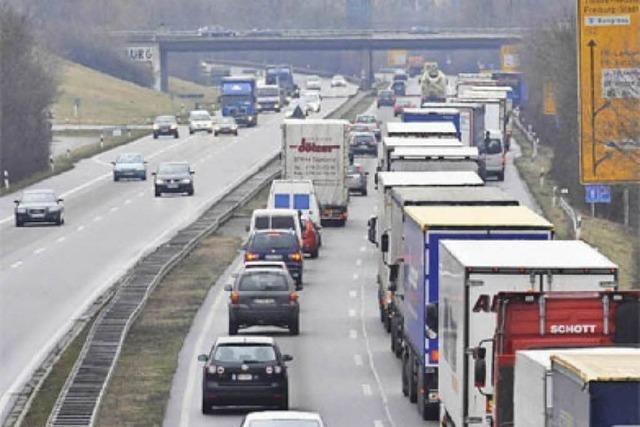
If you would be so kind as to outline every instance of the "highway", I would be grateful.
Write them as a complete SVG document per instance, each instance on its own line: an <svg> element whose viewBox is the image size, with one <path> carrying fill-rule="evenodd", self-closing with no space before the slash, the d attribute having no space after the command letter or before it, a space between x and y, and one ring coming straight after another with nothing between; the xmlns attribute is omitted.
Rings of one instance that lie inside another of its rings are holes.
<svg viewBox="0 0 640 427"><path fill-rule="evenodd" d="M0 420L4 417L8 404L45 356L94 300L130 268L142 254L149 252L195 218L228 188L241 180L280 149L280 124L284 114L264 113L257 128L241 128L239 137L226 136L216 137L200 134L189 136L186 126L180 128L181 139L147 137L80 162L74 169L36 184L32 188L52 188L65 198L66 225L62 226L30 226L15 229L13 222L13 201L18 195L12 194L0 198L0 345ZM188 160L195 172L195 197L168 196L154 199L152 182L112 182L110 162L121 152L141 152L149 162L149 171L153 171L159 161ZM324 98L321 117L339 106L355 88L331 90L333 96Z"/></svg>
<svg viewBox="0 0 640 427"><path fill-rule="evenodd" d="M373 190L373 176L376 161L372 158L356 158L369 172L369 197L352 196L349 210L349 219L345 228L323 228L323 248L318 259L305 261L305 287L301 294L301 334L293 338L278 328L255 327L239 333L274 335L283 351L295 357L289 366L290 408L320 412L328 425L340 427L360 426L389 427L437 426L436 422L425 423L401 392L400 361L391 353L389 336L380 323L377 301L376 266L376 248L366 240L366 222L375 211L376 194ZM217 337L227 335L227 294L222 289L242 263L239 257L212 289L198 314L181 352L177 371L172 384L171 397L165 416L164 426L238 426L245 411L228 411L206 416L201 413L201 394L202 364L196 360L198 354L207 353ZM505 181L487 183L501 187L532 209L536 207L513 165L512 159L517 152L517 144L513 144L514 150L509 154ZM247 218L231 220L224 229L227 234L243 236ZM387 107L377 111L378 118L385 122L394 120L392 110ZM411 80L408 94L417 96L419 90L416 80Z"/></svg>

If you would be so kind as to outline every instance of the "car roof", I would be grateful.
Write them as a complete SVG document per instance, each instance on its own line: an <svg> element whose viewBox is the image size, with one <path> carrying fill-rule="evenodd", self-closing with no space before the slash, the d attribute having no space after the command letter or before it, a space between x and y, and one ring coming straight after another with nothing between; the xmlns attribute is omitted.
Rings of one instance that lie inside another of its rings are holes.
<svg viewBox="0 0 640 427"><path fill-rule="evenodd" d="M260 412L254 412L247 415L246 421L261 420L270 420L274 419L283 420L316 420L321 421L320 414L312 412L292 411L262 411Z"/></svg>
<svg viewBox="0 0 640 427"><path fill-rule="evenodd" d="M190 114L205 114L210 115L209 111L205 110L192 110L191 112L190 110Z"/></svg>
<svg viewBox="0 0 640 427"><path fill-rule="evenodd" d="M215 344L216 346L220 345L237 344L257 344L276 345L275 341L272 337L260 336L227 336L225 337L217 337Z"/></svg>
<svg viewBox="0 0 640 427"><path fill-rule="evenodd" d="M282 217L289 216L298 216L298 211L294 209L282 208L274 208L272 209L266 208L264 209L254 209L252 216L257 217L255 216L261 215L278 216Z"/></svg>
<svg viewBox="0 0 640 427"><path fill-rule="evenodd" d="M33 189L31 190L27 190L23 191L23 194L35 194L42 193L55 194L55 191L51 189Z"/></svg>
<svg viewBox="0 0 640 427"><path fill-rule="evenodd" d="M374 133L369 131L367 132L362 131L359 131L355 132L351 132L351 135L354 136L368 136L375 137Z"/></svg>
<svg viewBox="0 0 640 427"><path fill-rule="evenodd" d="M285 263L282 261L252 261L248 262L244 262L244 268L250 267L251 269L268 268L275 268L274 266L282 267L283 268L287 268Z"/></svg>
<svg viewBox="0 0 640 427"><path fill-rule="evenodd" d="M158 164L158 168L159 166L172 165L184 165L189 166L189 163L186 161L169 161L165 162L161 162Z"/></svg>
<svg viewBox="0 0 640 427"><path fill-rule="evenodd" d="M246 267L239 272L239 276L245 274L268 273L276 273L284 275L286 274L289 278L289 273L284 268L270 267L264 266L266 267L261 267L251 268L247 269Z"/></svg>
<svg viewBox="0 0 640 427"><path fill-rule="evenodd" d="M155 120L176 120L176 117L172 115L159 115L161 116L157 116Z"/></svg>

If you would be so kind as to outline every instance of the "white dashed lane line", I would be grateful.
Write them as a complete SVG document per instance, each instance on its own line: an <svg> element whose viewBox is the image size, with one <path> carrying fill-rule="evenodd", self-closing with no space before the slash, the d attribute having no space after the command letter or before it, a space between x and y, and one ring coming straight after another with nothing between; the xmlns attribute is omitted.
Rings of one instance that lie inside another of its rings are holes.
<svg viewBox="0 0 640 427"><path fill-rule="evenodd" d="M18 261L11 264L10 268L14 269L20 267L23 263L22 261Z"/></svg>
<svg viewBox="0 0 640 427"><path fill-rule="evenodd" d="M35 255L37 255L45 251L47 249L45 248L39 248L33 251L34 256Z"/></svg>
<svg viewBox="0 0 640 427"><path fill-rule="evenodd" d="M79 232L83 231L85 228L85 226L83 225L79 225L81 226L78 226L76 230Z"/></svg>
<svg viewBox="0 0 640 427"><path fill-rule="evenodd" d="M357 339L358 337L358 332L355 330L351 329L349 332L349 335L351 339Z"/></svg>
<svg viewBox="0 0 640 427"><path fill-rule="evenodd" d="M101 216L96 216L93 220L94 222L98 222L102 220L104 218Z"/></svg>
<svg viewBox="0 0 640 427"><path fill-rule="evenodd" d="M111 212L115 212L119 210L119 207L111 207L109 211Z"/></svg>
<svg viewBox="0 0 640 427"><path fill-rule="evenodd" d="M348 314L349 317L352 318L356 317L356 310L352 309L349 309Z"/></svg>
<svg viewBox="0 0 640 427"><path fill-rule="evenodd" d="M362 390L364 395L367 396L371 396L372 394L372 390L370 385L368 384L362 384Z"/></svg>
<svg viewBox="0 0 640 427"><path fill-rule="evenodd" d="M350 298L356 298L357 296L357 291L355 290L350 290L349 293Z"/></svg>
<svg viewBox="0 0 640 427"><path fill-rule="evenodd" d="M353 356L354 362L354 364L357 366L362 366L363 364L363 359L361 355L360 354L356 354Z"/></svg>
<svg viewBox="0 0 640 427"><path fill-rule="evenodd" d="M65 241L66 239L66 237L64 236L62 236L56 239L57 244L58 243L61 243Z"/></svg>
<svg viewBox="0 0 640 427"><path fill-rule="evenodd" d="M356 262L356 266L362 266L362 259L357 259Z"/></svg>

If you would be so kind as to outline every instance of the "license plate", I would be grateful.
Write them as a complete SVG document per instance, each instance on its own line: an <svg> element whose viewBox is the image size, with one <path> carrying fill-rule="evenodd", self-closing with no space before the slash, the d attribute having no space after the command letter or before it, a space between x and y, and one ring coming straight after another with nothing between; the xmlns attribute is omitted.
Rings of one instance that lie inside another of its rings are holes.
<svg viewBox="0 0 640 427"><path fill-rule="evenodd" d="M275 304L275 300L273 299L254 299L254 303L261 305L268 305Z"/></svg>
<svg viewBox="0 0 640 427"><path fill-rule="evenodd" d="M174 189L178 188L178 184L169 184L168 183L167 188Z"/></svg>
<svg viewBox="0 0 640 427"><path fill-rule="evenodd" d="M280 260L282 259L282 255L266 255L265 258L267 260Z"/></svg>
<svg viewBox="0 0 640 427"><path fill-rule="evenodd" d="M240 381L251 381L252 379L252 374L238 374L237 376L237 380Z"/></svg>

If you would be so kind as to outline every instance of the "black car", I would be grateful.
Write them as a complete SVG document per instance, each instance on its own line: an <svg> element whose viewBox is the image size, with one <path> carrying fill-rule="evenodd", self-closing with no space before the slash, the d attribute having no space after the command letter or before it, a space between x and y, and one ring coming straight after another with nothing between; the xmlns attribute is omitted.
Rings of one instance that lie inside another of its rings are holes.
<svg viewBox="0 0 640 427"><path fill-rule="evenodd" d="M355 155L368 154L377 155L377 140L373 132L353 132L350 137L349 148L350 154Z"/></svg>
<svg viewBox="0 0 640 427"><path fill-rule="evenodd" d="M396 99L394 92L390 90L382 90L378 92L377 103L377 107L379 108L382 106L389 106L393 107L395 105Z"/></svg>
<svg viewBox="0 0 640 427"><path fill-rule="evenodd" d="M160 197L164 193L186 193L191 196L194 194L194 182L193 177L194 171L192 171L188 163L184 162L164 162L159 164L156 172L153 172L154 182L155 197Z"/></svg>
<svg viewBox="0 0 640 427"><path fill-rule="evenodd" d="M282 261L286 264L291 276L295 281L297 290L302 289L303 277L303 255L298 238L294 231L290 230L257 230L252 233L244 247L245 252L244 257L244 262L261 261Z"/></svg>
<svg viewBox="0 0 640 427"><path fill-rule="evenodd" d="M118 181L124 178L133 178L143 180L147 180L147 162L145 162L142 154L134 153L123 153L118 156L114 162L112 162L113 168L113 180Z"/></svg>
<svg viewBox="0 0 640 427"><path fill-rule="evenodd" d="M14 211L15 215L15 223L16 227L21 227L26 223L30 222L51 223L58 225L64 224L64 212L63 199L56 197L54 190L31 190L23 192L20 199L14 201L15 205Z"/></svg>
<svg viewBox="0 0 640 427"><path fill-rule="evenodd" d="M269 325L287 327L292 335L299 335L299 310L298 295L295 291L295 284L286 269L266 268L251 268L240 273L232 285L226 285L225 290L231 292L228 306L229 314L229 335L236 335L240 327L248 327L256 325Z"/></svg>
<svg viewBox="0 0 640 427"><path fill-rule="evenodd" d="M177 120L175 116L159 116L154 120L153 129L153 138L157 140L159 136L172 136L177 139L179 136L178 125Z"/></svg>
<svg viewBox="0 0 640 427"><path fill-rule="evenodd" d="M391 89L396 96L406 96L406 85L405 81L399 80L397 80L392 83L391 88Z"/></svg>
<svg viewBox="0 0 640 427"><path fill-rule="evenodd" d="M206 363L203 367L202 398L202 414L211 414L214 407L229 406L260 406L273 407L283 410L288 410L288 378L286 362L293 360L290 355L282 354L274 339L269 337L222 337L217 339L209 354L198 355L198 360Z"/></svg>
<svg viewBox="0 0 640 427"><path fill-rule="evenodd" d="M367 180L368 172L364 171L364 170L360 164L353 164L348 167L347 174L347 185L349 192L356 192L363 196L366 196L368 192L367 184Z"/></svg>

